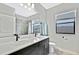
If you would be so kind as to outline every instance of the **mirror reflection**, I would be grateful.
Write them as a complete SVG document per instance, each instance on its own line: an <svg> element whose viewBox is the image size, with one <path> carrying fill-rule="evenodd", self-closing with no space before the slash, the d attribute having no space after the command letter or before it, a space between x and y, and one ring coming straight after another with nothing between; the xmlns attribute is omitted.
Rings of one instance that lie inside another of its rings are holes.
<svg viewBox="0 0 79 59"><path fill-rule="evenodd" d="M17 17L16 20L16 33L20 35L27 35L28 33L28 21L25 21L27 20L19 17ZM22 17L22 16L21 15L21 17Z"/></svg>
<svg viewBox="0 0 79 59"><path fill-rule="evenodd" d="M44 22L37 20L30 20L28 21L18 17L16 19L16 33L19 35L24 35L33 34L37 34L45 36L49 35L48 34L48 26L46 22Z"/></svg>
<svg viewBox="0 0 79 59"><path fill-rule="evenodd" d="M46 22L36 21L38 20L34 20L30 22L29 25L29 29L27 30L31 30L28 32L31 33L35 34L35 33L45 36L49 35L48 34L48 26Z"/></svg>

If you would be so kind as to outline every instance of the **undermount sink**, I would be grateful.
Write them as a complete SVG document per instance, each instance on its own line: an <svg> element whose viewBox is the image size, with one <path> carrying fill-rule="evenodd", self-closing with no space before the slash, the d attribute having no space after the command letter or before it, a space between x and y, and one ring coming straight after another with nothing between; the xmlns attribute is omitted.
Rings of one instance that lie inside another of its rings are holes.
<svg viewBox="0 0 79 59"><path fill-rule="evenodd" d="M27 40L25 41L32 40L30 41L34 40L38 40L42 37L28 37L30 38L26 37L28 38L19 38L18 41L20 41Z"/></svg>
<svg viewBox="0 0 79 59"><path fill-rule="evenodd" d="M14 45L17 46L18 46L26 44L30 44L36 42L38 42L39 38L32 38L28 39L20 39L17 41L16 41Z"/></svg>
<svg viewBox="0 0 79 59"><path fill-rule="evenodd" d="M41 39L38 39L40 38L35 37L33 39L34 43L35 42Z"/></svg>

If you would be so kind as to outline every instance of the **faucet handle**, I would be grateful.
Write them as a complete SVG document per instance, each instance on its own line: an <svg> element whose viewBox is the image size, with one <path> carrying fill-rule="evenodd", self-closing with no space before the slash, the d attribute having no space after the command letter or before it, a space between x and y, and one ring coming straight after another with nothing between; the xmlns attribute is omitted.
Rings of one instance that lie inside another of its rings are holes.
<svg viewBox="0 0 79 59"><path fill-rule="evenodd" d="M18 37L19 39L18 34L14 34L15 37L16 35L16 41L18 41Z"/></svg>
<svg viewBox="0 0 79 59"><path fill-rule="evenodd" d="M18 34L14 34L14 36L18 36Z"/></svg>

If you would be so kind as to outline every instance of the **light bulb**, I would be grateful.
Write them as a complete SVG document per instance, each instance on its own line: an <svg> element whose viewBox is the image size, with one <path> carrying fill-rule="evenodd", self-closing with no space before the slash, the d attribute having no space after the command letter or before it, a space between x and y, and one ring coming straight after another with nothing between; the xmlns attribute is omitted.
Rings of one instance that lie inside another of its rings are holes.
<svg viewBox="0 0 79 59"><path fill-rule="evenodd" d="M24 7L27 8L26 4Z"/></svg>
<svg viewBox="0 0 79 59"><path fill-rule="evenodd" d="M29 6L32 4L30 3L26 4Z"/></svg>
<svg viewBox="0 0 79 59"><path fill-rule="evenodd" d="M22 2L20 5L21 6L23 6Z"/></svg>
<svg viewBox="0 0 79 59"><path fill-rule="evenodd" d="M32 4L32 8L34 8L34 4Z"/></svg>

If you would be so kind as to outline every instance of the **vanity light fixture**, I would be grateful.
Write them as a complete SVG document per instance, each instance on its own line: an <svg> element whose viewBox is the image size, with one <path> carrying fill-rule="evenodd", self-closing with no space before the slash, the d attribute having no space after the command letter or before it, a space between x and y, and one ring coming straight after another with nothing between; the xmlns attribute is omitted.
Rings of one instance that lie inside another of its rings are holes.
<svg viewBox="0 0 79 59"><path fill-rule="evenodd" d="M34 7L34 3L27 3L25 4L21 3L20 6L28 9L29 10L33 9Z"/></svg>
<svg viewBox="0 0 79 59"><path fill-rule="evenodd" d="M32 8L34 8L34 4L32 4Z"/></svg>

